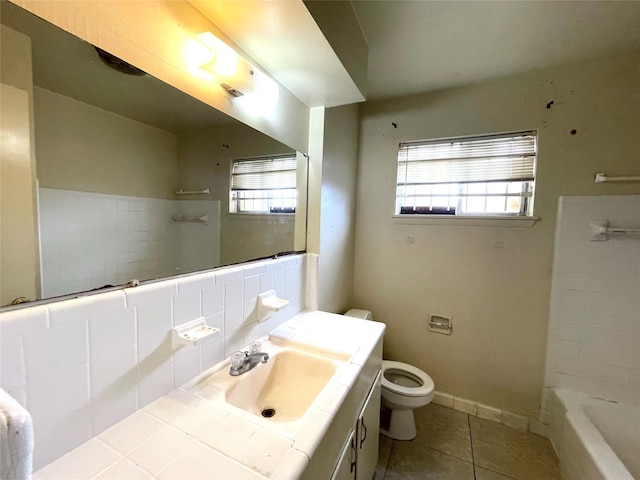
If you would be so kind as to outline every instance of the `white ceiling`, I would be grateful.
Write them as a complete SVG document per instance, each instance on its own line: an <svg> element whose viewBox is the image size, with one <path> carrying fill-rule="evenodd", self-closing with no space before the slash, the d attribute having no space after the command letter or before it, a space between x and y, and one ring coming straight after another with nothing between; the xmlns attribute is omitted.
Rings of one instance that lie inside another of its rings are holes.
<svg viewBox="0 0 640 480"><path fill-rule="evenodd" d="M254 0L231 1L227 0L189 0L197 8L275 79L283 85L307 106L333 106L363 101L364 97L349 74L332 49L328 41L301 0L292 1Z"/></svg>
<svg viewBox="0 0 640 480"><path fill-rule="evenodd" d="M354 0L352 4L369 45L368 90L367 100L388 98L453 87L544 68L624 54L640 48L640 1L427 1L384 0L366 1Z"/></svg>
<svg viewBox="0 0 640 480"><path fill-rule="evenodd" d="M368 100L401 96L459 86L528 71L640 51L640 1L508 1L352 0L352 4L369 45ZM193 0L194 4L212 16L225 19L222 25L249 54L308 105L336 105L360 101L362 97L337 58L324 59L331 49L301 2L249 0L229 3L225 0ZM72 73L82 101L113 110L100 102L120 105L117 112L170 131L177 131L229 121L223 116L178 91L167 91L152 78L129 77L113 72L100 63L91 46L77 39L66 38L37 18L24 18L18 7L2 0L2 22L33 37L34 44L34 77L37 84L66 95L71 95L59 73ZM145 108L135 112L143 91L147 94L155 92L161 102L147 101ZM251 22L237 20L245 18L252 9ZM115 89L115 85L124 86L124 94ZM347 41L354 32L345 31Z"/></svg>

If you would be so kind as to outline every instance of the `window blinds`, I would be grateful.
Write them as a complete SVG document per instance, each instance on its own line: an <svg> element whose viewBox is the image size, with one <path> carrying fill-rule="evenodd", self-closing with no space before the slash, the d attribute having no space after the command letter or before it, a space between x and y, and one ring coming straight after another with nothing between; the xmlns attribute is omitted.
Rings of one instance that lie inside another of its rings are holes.
<svg viewBox="0 0 640 480"><path fill-rule="evenodd" d="M460 183L500 181L534 181L535 171L536 141L535 132L528 131L510 134L442 140L401 143L398 155L398 186L413 185Z"/></svg>
<svg viewBox="0 0 640 480"><path fill-rule="evenodd" d="M232 168L231 190L259 190L292 189L296 188L296 156L282 156L280 157L273 157L253 159L234 160Z"/></svg>

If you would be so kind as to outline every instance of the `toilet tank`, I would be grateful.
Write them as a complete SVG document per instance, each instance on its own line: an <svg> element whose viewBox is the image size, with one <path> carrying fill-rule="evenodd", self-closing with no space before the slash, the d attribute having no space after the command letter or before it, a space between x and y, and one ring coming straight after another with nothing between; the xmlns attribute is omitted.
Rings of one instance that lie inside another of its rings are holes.
<svg viewBox="0 0 640 480"><path fill-rule="evenodd" d="M373 320L373 319L371 311L367 310L359 309L350 309L343 315L362 319L369 320Z"/></svg>

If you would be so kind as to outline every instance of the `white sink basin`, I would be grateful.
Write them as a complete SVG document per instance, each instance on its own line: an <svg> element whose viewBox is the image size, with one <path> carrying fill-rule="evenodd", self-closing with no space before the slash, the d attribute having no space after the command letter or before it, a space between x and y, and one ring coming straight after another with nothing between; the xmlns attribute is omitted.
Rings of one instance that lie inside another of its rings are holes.
<svg viewBox="0 0 640 480"><path fill-rule="evenodd" d="M243 375L241 379L226 392L226 401L235 406L255 415L259 415L278 423L294 421L300 418L305 412L337 370L339 364L335 360L295 350L287 349L278 353L265 364L257 367Z"/></svg>
<svg viewBox="0 0 640 480"><path fill-rule="evenodd" d="M228 365L214 374L201 379L186 390L199 397L210 400L219 400L265 420L272 424L284 424L297 421L304 415L317 397L334 376L340 366L348 360L348 355L339 356L318 354L294 348L278 346L270 342L264 342L262 350L269 353L270 358L266 364L259 364L250 371L238 376L230 376Z"/></svg>

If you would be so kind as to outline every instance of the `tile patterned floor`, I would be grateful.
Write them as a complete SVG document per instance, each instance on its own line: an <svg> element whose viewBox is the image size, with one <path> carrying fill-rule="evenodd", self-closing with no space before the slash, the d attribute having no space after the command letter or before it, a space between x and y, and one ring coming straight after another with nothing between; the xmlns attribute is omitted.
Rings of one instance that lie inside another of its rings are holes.
<svg viewBox="0 0 640 480"><path fill-rule="evenodd" d="M417 435L413 441L395 441L380 435L380 452L374 480L560 480L558 461L551 445L547 439L531 433L523 433L504 425L474 417L462 412L431 404L415 411Z"/></svg>

